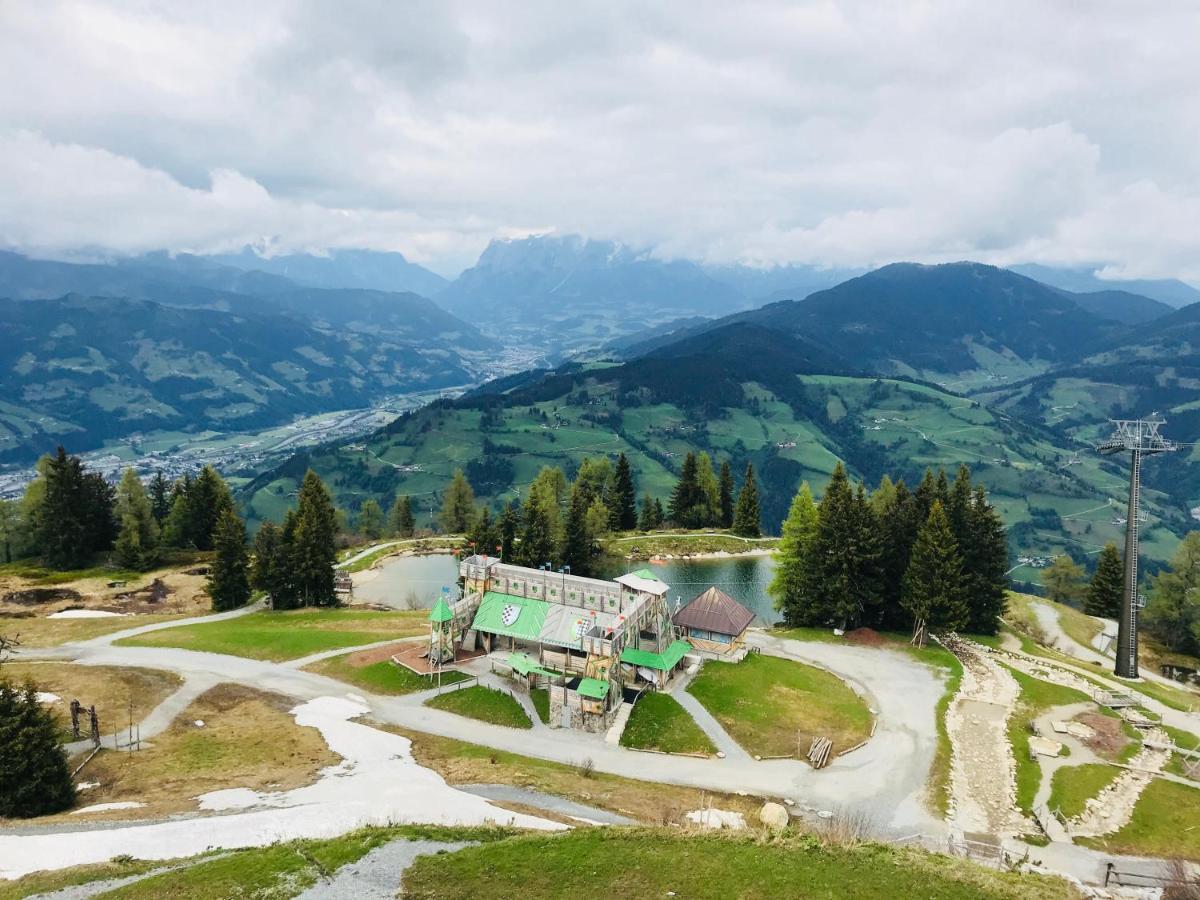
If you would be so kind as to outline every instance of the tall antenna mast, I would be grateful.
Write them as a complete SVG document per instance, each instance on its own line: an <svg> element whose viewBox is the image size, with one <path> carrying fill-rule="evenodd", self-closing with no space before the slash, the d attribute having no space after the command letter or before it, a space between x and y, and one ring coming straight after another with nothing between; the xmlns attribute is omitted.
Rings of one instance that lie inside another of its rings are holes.
<svg viewBox="0 0 1200 900"><path fill-rule="evenodd" d="M1158 430L1165 420L1155 417L1149 419L1127 420L1112 420L1114 428L1113 434L1097 448L1101 454L1110 455L1123 452L1131 453L1131 467L1124 560L1124 588L1119 621L1115 673L1119 678L1138 678L1138 613L1144 602L1138 591L1138 565L1140 517L1140 470L1143 457L1176 450L1178 445L1162 437Z"/></svg>

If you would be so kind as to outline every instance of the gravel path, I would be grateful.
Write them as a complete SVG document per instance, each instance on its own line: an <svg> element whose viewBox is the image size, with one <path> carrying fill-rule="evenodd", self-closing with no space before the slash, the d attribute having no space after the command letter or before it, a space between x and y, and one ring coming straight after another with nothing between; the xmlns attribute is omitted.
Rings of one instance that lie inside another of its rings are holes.
<svg viewBox="0 0 1200 900"><path fill-rule="evenodd" d="M543 811L577 819L589 824L618 825L635 825L636 821L606 810L589 806L535 790L510 785L482 783L459 785L459 789L498 803L517 803Z"/></svg>
<svg viewBox="0 0 1200 900"><path fill-rule="evenodd" d="M401 890L403 874L418 857L444 852L452 852L473 845L472 843L398 840L376 848L356 862L348 864L337 870L331 878L318 883L298 895L297 900L393 900Z"/></svg>

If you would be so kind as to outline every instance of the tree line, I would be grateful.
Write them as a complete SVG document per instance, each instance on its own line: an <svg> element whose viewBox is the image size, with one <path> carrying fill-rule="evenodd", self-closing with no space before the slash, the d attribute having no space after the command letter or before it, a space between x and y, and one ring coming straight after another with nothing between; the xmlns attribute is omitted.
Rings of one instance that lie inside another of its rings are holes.
<svg viewBox="0 0 1200 900"><path fill-rule="evenodd" d="M915 643L923 644L930 628L995 635L1006 603L1008 549L1003 525L982 484L974 484L966 466L960 467L952 484L943 470L926 472L919 486L911 492L902 479L893 483L885 474L878 488L870 493L863 484L852 485L839 462L819 505L805 482L795 496L783 526L775 574L768 590L788 625L851 628L866 626L884 630L912 629Z"/></svg>

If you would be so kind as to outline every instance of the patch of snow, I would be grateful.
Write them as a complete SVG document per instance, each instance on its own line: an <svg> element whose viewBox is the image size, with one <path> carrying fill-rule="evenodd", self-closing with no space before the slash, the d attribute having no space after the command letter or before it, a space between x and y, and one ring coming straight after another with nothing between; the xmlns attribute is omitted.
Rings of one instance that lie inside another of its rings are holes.
<svg viewBox="0 0 1200 900"><path fill-rule="evenodd" d="M361 696L357 694L353 693L348 693L344 696L350 700L359 704L366 705L367 701Z"/></svg>
<svg viewBox="0 0 1200 900"><path fill-rule="evenodd" d="M74 619L97 618L121 617L127 615L123 613L102 610L82 609L74 609L72 610L65 610L51 614L46 618L53 619Z"/></svg>
<svg viewBox="0 0 1200 900"><path fill-rule="evenodd" d="M704 828L717 830L721 829L738 830L746 828L746 824L743 814L738 812L722 810L715 808L690 811L685 816L688 820Z"/></svg>
<svg viewBox="0 0 1200 900"><path fill-rule="evenodd" d="M204 794L197 798L201 809L208 811L224 811L234 809L248 809L256 806L269 805L264 801L268 795L263 795L253 790L245 788L234 788L215 791ZM277 794L271 796L282 797L283 795Z"/></svg>
<svg viewBox="0 0 1200 900"><path fill-rule="evenodd" d="M36 699L39 703L49 704L59 702L61 698L56 694L48 692L39 692L35 695Z"/></svg>
<svg viewBox="0 0 1200 900"><path fill-rule="evenodd" d="M194 721L194 727L201 728L205 726L204 721L199 719Z"/></svg>
<svg viewBox="0 0 1200 900"><path fill-rule="evenodd" d="M350 721L369 712L366 705L335 697L318 697L291 710L297 724L317 728L332 751L344 760L323 770L315 784L276 794L239 793L239 801L255 794L255 808L223 815L217 821L205 816L71 833L69 840L60 833L44 832L23 835L0 833L0 879L15 879L31 872L105 861L123 853L147 861L189 856L208 850L266 846L274 842L304 838L331 838L362 826L407 823L454 825L496 824L544 830L563 830L568 826L496 807L484 798L450 787L439 774L414 762L409 739ZM231 802L228 792L215 792L223 796L205 795L201 802Z"/></svg>
<svg viewBox="0 0 1200 900"><path fill-rule="evenodd" d="M93 789L99 786L100 782L81 782L76 785L77 791L83 791Z"/></svg>
<svg viewBox="0 0 1200 900"><path fill-rule="evenodd" d="M70 814L74 815L115 810L134 809L144 807L144 803L133 801L121 801L117 802L102 803L73 810Z"/></svg>

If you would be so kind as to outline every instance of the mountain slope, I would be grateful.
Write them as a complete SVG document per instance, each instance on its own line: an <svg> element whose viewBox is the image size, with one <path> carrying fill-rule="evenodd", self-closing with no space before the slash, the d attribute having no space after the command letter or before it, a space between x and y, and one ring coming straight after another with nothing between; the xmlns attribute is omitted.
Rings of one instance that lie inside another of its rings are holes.
<svg viewBox="0 0 1200 900"><path fill-rule="evenodd" d="M1139 325L1159 319L1172 313L1174 308L1158 300L1121 290L1108 290L1086 293L1068 293L1069 297L1083 309L1102 318L1128 325Z"/></svg>
<svg viewBox="0 0 1200 900"><path fill-rule="evenodd" d="M215 262L247 271L255 270L283 277L299 285L327 289L354 288L401 293L410 292L431 298L447 286L447 280L425 268L409 261L401 253L360 250L331 250L327 255L295 254L263 257L248 247L236 254L216 255L208 258Z"/></svg>
<svg viewBox="0 0 1200 900"><path fill-rule="evenodd" d="M1078 293L1100 292L1117 289L1157 300L1174 308L1179 308L1200 301L1200 290L1177 279L1142 279L1114 280L1097 278L1091 268L1072 268L1052 267L1035 264L1023 264L1009 267L1014 271L1048 285Z"/></svg>
<svg viewBox="0 0 1200 900"><path fill-rule="evenodd" d="M473 364L447 345L428 338L406 341L344 329L322 329L282 314L238 314L173 307L141 300L74 296L51 300L0 300L0 423L0 461L27 461L65 439L74 451L98 447L104 439L151 430L241 429L276 424L299 414L363 406L384 394L463 384L477 377Z"/></svg>
<svg viewBox="0 0 1200 900"><path fill-rule="evenodd" d="M491 242L478 261L437 297L441 305L492 334L505 334L540 346L564 349L599 344L608 339L673 319L694 315L721 315L746 306L744 298L733 288L708 276L699 265L684 261L665 262L617 244L567 236Z"/></svg>

